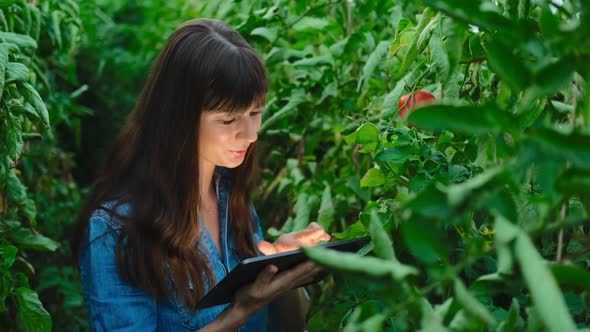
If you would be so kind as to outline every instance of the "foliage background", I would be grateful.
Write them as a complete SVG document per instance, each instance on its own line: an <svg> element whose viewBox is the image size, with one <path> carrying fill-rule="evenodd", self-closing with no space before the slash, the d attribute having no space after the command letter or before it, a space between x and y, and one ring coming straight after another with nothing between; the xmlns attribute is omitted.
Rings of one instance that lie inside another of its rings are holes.
<svg viewBox="0 0 590 332"><path fill-rule="evenodd" d="M68 233L94 171L126 113L132 108L150 66L167 36L183 21L196 16L223 19L245 36L265 59L272 84L260 137L262 175L255 202L269 238L304 227L315 219L340 239L371 234L373 239L360 258L309 250L312 257L336 273L312 289L313 307L308 320L310 331L406 331L564 331L589 328L590 248L588 214L590 207L590 98L588 93L590 69L589 8L585 1L504 0L352 1L140 1L0 0L0 82L3 91L0 106L0 328L8 331L87 330L77 271L69 263ZM414 111L408 121L398 118L396 104L401 94L424 88L434 93L440 102Z"/></svg>

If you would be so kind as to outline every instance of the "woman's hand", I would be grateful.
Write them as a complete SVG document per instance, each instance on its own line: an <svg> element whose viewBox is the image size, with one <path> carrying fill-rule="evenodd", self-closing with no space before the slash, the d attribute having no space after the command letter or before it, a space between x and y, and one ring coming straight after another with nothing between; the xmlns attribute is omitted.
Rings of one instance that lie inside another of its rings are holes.
<svg viewBox="0 0 590 332"><path fill-rule="evenodd" d="M269 265L259 274L254 282L240 289L236 294L234 303L236 307L245 306L250 307L256 304L261 308L285 292L302 284L312 281L315 275L322 270L321 268L311 261L307 261L285 271L278 273L278 268L273 265Z"/></svg>
<svg viewBox="0 0 590 332"><path fill-rule="evenodd" d="M312 281L314 277L321 269L312 262L308 261L300 264L288 270L278 273L278 268L273 265L269 265L262 271L258 275L255 281L241 288L237 291L233 302L219 315L212 321L201 329L202 332L207 332L234 331L239 327L246 323L248 319L266 305L289 290L302 284Z"/></svg>
<svg viewBox="0 0 590 332"><path fill-rule="evenodd" d="M273 243L265 241L260 241L257 245L259 250L266 255L274 254L298 249L301 245L309 246L313 246L322 241L327 241L331 239L330 235L325 232L323 227L316 222L312 222L304 229L300 231L283 234Z"/></svg>

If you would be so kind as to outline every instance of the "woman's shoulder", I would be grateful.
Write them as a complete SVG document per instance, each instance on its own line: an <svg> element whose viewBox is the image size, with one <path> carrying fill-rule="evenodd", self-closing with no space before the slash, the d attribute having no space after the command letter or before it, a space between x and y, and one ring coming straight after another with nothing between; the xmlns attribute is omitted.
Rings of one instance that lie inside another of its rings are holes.
<svg viewBox="0 0 590 332"><path fill-rule="evenodd" d="M122 219L131 215L131 207L130 203L119 200L112 200L103 203L91 212L88 222L87 230L85 236L86 243L90 244L94 241L109 234L118 235L122 227Z"/></svg>
<svg viewBox="0 0 590 332"><path fill-rule="evenodd" d="M128 201L124 201L121 199L116 199L101 203L100 205L91 212L90 219L100 219L104 221L112 224L115 228L119 227L122 218L130 217L131 211L131 205Z"/></svg>

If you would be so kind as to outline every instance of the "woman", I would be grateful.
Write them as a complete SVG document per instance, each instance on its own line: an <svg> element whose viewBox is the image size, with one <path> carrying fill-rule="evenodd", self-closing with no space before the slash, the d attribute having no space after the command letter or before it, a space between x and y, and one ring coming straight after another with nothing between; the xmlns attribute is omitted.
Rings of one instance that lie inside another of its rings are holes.
<svg viewBox="0 0 590 332"><path fill-rule="evenodd" d="M263 241L257 216L249 200L253 188L255 146L267 89L267 81L264 65L251 46L235 30L216 20L198 19L184 23L171 35L154 65L139 100L122 129L79 217L73 247L79 265L84 297L88 307L91 330L160 331L200 330L205 331L263 331L267 321L267 305L285 295L289 289L309 280L318 272L318 267L308 262L277 274L277 267L268 266L253 283L240 289L231 304L196 310L195 305L211 286L218 282L243 258L295 249L301 244L313 245L330 237L315 222L302 231L285 235L274 243Z"/></svg>

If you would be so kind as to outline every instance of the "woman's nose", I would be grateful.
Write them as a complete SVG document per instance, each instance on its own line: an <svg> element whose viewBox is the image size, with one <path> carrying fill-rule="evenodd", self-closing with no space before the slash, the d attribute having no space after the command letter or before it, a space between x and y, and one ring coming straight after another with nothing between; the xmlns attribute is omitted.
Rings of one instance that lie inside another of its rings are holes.
<svg viewBox="0 0 590 332"><path fill-rule="evenodd" d="M247 119L249 120L243 122L243 124L240 129L238 136L239 139L243 139L248 141L250 143L254 143L257 139L257 131L259 130L260 126L260 120L254 119Z"/></svg>

